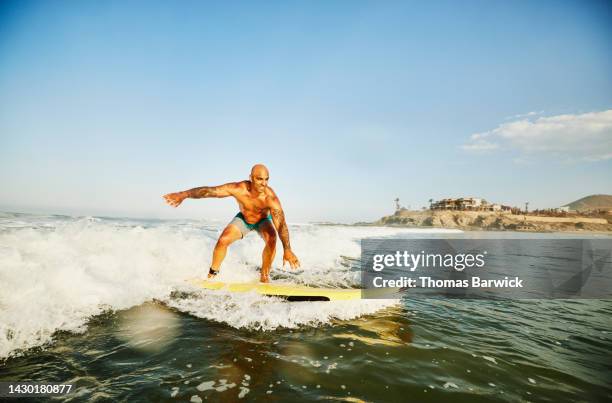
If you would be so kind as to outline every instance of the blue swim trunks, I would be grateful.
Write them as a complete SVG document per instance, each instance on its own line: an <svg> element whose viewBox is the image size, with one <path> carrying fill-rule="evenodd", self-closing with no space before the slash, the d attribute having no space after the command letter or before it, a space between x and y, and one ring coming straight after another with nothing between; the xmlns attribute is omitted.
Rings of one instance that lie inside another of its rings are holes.
<svg viewBox="0 0 612 403"><path fill-rule="evenodd" d="M232 224L239 228L243 237L248 234L251 230L259 231L259 227L263 222L268 221L272 222L272 217L269 213L267 217L266 217L253 224L248 223L240 211L232 220L229 224Z"/></svg>

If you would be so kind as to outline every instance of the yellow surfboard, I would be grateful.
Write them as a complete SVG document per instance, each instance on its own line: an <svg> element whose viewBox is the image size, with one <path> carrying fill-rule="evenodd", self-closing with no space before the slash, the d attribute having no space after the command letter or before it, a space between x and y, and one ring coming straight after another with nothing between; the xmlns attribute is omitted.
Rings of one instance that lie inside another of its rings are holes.
<svg viewBox="0 0 612 403"><path fill-rule="evenodd" d="M317 288L292 284L282 283L262 283L258 282L244 283L227 283L202 279L194 279L189 282L199 287L211 290L224 290L232 292L249 292L254 291L262 295L282 297L290 301L324 301L355 300L361 298L362 289L341 289Z"/></svg>

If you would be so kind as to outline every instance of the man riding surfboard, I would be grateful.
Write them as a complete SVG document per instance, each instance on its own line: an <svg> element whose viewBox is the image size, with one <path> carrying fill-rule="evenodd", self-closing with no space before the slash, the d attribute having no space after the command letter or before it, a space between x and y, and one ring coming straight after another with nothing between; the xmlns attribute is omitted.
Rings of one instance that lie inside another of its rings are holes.
<svg viewBox="0 0 612 403"><path fill-rule="evenodd" d="M298 258L291 249L289 238L289 233L284 214L280 201L272 189L268 186L269 174L268 170L263 164L257 164L252 167L249 180L210 187L200 187L180 192L170 193L163 196L167 203L174 207L178 207L185 198L219 198L231 196L235 198L238 203L240 211L226 227L221 234L214 249L212 263L209 270L208 279L218 274L222 262L225 257L229 245L255 229L266 243L262 255L262 264L260 278L260 282L270 282L269 273L275 255L277 234L280 238L284 249L283 258L283 266L287 261L293 269L300 266Z"/></svg>

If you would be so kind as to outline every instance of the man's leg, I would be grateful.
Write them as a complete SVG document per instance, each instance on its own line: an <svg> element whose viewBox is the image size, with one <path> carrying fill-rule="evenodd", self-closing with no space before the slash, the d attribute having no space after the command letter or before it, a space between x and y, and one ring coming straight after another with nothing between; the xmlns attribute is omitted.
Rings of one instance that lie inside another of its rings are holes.
<svg viewBox="0 0 612 403"><path fill-rule="evenodd" d="M218 272L221 264L225 258L228 246L235 241L242 238L242 233L240 229L234 224L229 224L224 230L218 240L214 249L212 262L211 269ZM209 273L208 278L215 276Z"/></svg>
<svg viewBox="0 0 612 403"><path fill-rule="evenodd" d="M269 274L271 266L275 256L277 234L271 220L265 220L258 225L258 232L265 241L265 246L262 255L262 265L260 279L261 282L269 282Z"/></svg>

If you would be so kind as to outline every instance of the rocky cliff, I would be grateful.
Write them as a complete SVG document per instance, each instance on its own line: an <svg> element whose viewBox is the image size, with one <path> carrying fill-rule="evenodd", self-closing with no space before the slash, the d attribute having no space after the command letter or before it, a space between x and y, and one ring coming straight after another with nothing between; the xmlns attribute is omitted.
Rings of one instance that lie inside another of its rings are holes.
<svg viewBox="0 0 612 403"><path fill-rule="evenodd" d="M394 226L455 228L470 230L507 230L543 232L554 231L601 231L612 232L612 216L606 218L576 217L547 217L528 215L514 215L509 213L466 211L433 211L429 210L419 211L399 210L395 214L384 217L373 224L377 225Z"/></svg>

